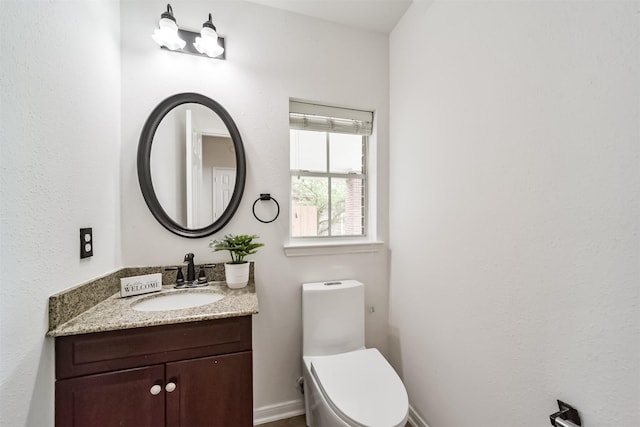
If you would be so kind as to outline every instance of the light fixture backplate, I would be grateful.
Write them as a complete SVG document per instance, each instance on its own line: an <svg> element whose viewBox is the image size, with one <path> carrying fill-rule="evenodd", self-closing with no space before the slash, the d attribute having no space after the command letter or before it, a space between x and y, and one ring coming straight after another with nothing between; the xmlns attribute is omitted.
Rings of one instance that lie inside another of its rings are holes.
<svg viewBox="0 0 640 427"><path fill-rule="evenodd" d="M197 51L193 45L196 37L200 37L200 32L195 32L178 28L178 33L179 37L183 39L186 43L185 47L180 50L173 50L172 52L184 53L208 58L208 56ZM217 41L219 46L221 46L224 50L225 46L225 38L218 35ZM226 49L220 54L212 59L216 59L225 60ZM162 49L170 50L163 46Z"/></svg>

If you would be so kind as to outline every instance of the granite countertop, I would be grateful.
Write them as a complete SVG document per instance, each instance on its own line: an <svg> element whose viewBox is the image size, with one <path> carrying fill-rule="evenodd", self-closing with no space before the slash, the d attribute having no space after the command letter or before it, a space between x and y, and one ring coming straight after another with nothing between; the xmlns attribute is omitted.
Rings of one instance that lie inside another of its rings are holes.
<svg viewBox="0 0 640 427"><path fill-rule="evenodd" d="M204 287L187 289L176 289L171 285L164 285L161 291L152 293L122 298L118 292L107 297L81 312L77 311L69 320L63 319L61 315L67 308L68 302L58 302L55 298L62 300L65 294L50 297L50 328L46 336L55 337L135 328L244 316L258 313L258 300L254 281L250 280L249 284L245 287L240 289L231 289L226 286L225 282L215 281ZM165 294L177 292L187 292L191 293L206 292L223 294L224 298L215 302L196 307L181 309L161 311L136 311L132 307L136 302ZM74 299L67 296L67 300Z"/></svg>

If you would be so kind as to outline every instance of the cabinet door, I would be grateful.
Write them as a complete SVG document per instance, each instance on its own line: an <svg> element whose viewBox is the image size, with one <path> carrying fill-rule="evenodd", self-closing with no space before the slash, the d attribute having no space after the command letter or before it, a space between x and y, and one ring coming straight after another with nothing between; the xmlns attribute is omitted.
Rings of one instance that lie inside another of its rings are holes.
<svg viewBox="0 0 640 427"><path fill-rule="evenodd" d="M175 391L166 393L167 427L193 427L197 426L220 427L253 427L252 374L252 352L243 352L170 363L166 364L166 382L176 384Z"/></svg>
<svg viewBox="0 0 640 427"><path fill-rule="evenodd" d="M56 391L55 425L59 427L75 426L80 427L90 426L95 427L119 426L128 427L155 427L164 425L165 412L164 369L163 364L146 367L112 372L56 381ZM153 389L154 385L160 386Z"/></svg>

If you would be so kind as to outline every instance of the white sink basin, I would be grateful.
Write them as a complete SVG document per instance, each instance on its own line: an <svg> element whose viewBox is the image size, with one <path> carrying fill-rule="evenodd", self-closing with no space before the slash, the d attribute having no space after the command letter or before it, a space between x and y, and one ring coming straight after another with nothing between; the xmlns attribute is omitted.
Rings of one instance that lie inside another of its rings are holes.
<svg viewBox="0 0 640 427"><path fill-rule="evenodd" d="M137 311L165 311L192 308L212 303L223 299L224 295L212 292L195 292L185 291L159 295L132 303L132 308Z"/></svg>

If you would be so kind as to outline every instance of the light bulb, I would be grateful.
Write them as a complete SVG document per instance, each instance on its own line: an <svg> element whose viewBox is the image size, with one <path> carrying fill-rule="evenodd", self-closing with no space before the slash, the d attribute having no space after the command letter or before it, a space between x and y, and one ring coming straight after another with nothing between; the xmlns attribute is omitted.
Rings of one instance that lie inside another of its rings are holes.
<svg viewBox="0 0 640 427"><path fill-rule="evenodd" d="M165 47L171 50L176 50L183 49L186 44L184 40L179 37L178 33L178 29L175 18L174 18L170 4L167 4L167 11L162 14L159 23L159 28L155 29L152 37L155 42L162 47Z"/></svg>
<svg viewBox="0 0 640 427"><path fill-rule="evenodd" d="M220 55L224 52L224 48L218 45L218 38L216 29L212 22L212 16L210 13L208 21L204 23L201 32L201 37L196 37L193 45L197 51L210 57L216 57Z"/></svg>
<svg viewBox="0 0 640 427"><path fill-rule="evenodd" d="M213 30L207 27L203 27L201 33L201 37L196 37L195 40L194 47L201 53L205 54L210 57L214 57L218 56L223 53L224 49L218 44L217 39L218 41L217 33Z"/></svg>

